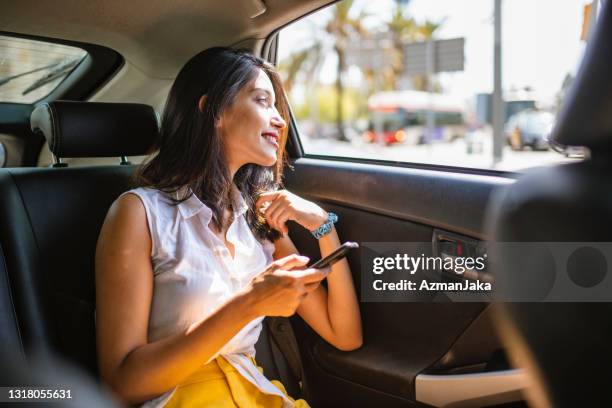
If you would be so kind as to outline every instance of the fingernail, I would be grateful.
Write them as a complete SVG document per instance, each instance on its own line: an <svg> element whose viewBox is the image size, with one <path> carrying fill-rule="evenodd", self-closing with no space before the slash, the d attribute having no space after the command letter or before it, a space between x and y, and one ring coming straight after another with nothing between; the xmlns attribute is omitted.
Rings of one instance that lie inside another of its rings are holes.
<svg viewBox="0 0 612 408"><path fill-rule="evenodd" d="M310 260L309 257L304 256L300 256L298 257L299 261L304 262L308 262Z"/></svg>

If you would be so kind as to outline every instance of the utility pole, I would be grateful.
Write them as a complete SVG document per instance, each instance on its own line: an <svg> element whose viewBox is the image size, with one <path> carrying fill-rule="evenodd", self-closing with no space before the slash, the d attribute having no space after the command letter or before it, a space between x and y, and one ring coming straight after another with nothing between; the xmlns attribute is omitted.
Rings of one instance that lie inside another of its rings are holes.
<svg viewBox="0 0 612 408"><path fill-rule="evenodd" d="M504 104L502 92L502 49L501 45L502 39L501 28L502 10L502 0L494 0L494 87L492 99L492 117L493 139L493 168L502 160L503 148L503 133L504 111Z"/></svg>
<svg viewBox="0 0 612 408"><path fill-rule="evenodd" d="M429 38L426 45L427 49L426 56L426 61L427 71L426 75L428 100L428 109L426 115L426 132L425 139L429 145L434 136L435 120L433 106L433 83L435 68L434 39Z"/></svg>
<svg viewBox="0 0 612 408"><path fill-rule="evenodd" d="M599 1L597 0L593 0L591 4L591 8L589 18L588 16L589 25L588 30L587 41L591 39L593 34L596 23L597 18Z"/></svg>

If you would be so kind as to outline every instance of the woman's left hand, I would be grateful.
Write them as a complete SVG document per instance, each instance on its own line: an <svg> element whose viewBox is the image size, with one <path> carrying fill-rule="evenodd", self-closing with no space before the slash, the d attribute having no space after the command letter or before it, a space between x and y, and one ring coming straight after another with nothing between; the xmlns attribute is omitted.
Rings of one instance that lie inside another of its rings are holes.
<svg viewBox="0 0 612 408"><path fill-rule="evenodd" d="M285 234L289 231L285 223L290 220L294 221L310 231L314 230L327 221L328 213L316 204L306 200L286 190L279 190L261 194L256 203L256 208L263 213L266 220L270 227L275 229Z"/></svg>

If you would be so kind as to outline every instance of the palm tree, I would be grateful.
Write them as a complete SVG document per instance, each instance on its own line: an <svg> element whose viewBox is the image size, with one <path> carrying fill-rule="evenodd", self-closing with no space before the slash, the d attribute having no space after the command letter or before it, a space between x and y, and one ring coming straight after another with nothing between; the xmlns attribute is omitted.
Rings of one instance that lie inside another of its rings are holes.
<svg viewBox="0 0 612 408"><path fill-rule="evenodd" d="M391 19L387 24L387 28L391 35L393 47L391 51L393 60L391 75L389 80L393 89L397 89L397 79L403 75L404 71L404 56L403 47L406 42L423 41L427 41L434 38L436 32L443 24L444 20L436 22L430 20L426 20L422 23L418 23L413 18L408 16L402 1L396 1L396 5ZM424 91L428 89L428 79L426 75L413 75L412 80L414 89Z"/></svg>
<svg viewBox="0 0 612 408"><path fill-rule="evenodd" d="M417 41L433 41L437 30L442 26L444 20L437 22L426 20L425 22L417 24L415 31L415 37ZM418 75L413 75L412 81L415 89L422 91L440 91L440 84L436 82L433 82L430 87L429 81L432 80L427 74L420 74Z"/></svg>
<svg viewBox="0 0 612 408"><path fill-rule="evenodd" d="M397 89L397 79L404 73L404 66L403 61L404 57L403 48L404 43L408 41L414 41L415 34L417 31L418 25L414 19L405 15L405 10L400 3L397 2L391 20L386 24L391 37L393 47L390 50L393 63L392 66L392 75L390 78L390 82L391 89Z"/></svg>
<svg viewBox="0 0 612 408"><path fill-rule="evenodd" d="M286 59L282 61L279 67L279 71L283 74L283 86L287 94L290 94L292 90L295 83L296 78L298 74L303 68L304 63L308 57L311 53L310 48L298 51L292 54Z"/></svg>
<svg viewBox="0 0 612 408"><path fill-rule="evenodd" d="M336 83L335 82L336 94L336 109L337 139L343 141L349 141L344 132L343 119L343 99L344 91L343 76L347 69L346 62L346 51L348 42L355 39L355 37L368 35L361 22L366 15L362 12L358 18L353 18L348 15L353 4L353 0L343 0L334 6L332 17L325 27L326 31L334 38L334 44L333 48L337 56Z"/></svg>
<svg viewBox="0 0 612 408"><path fill-rule="evenodd" d="M314 25L310 25L311 34L310 38L314 39L314 42L306 47L298 50L294 52L281 62L279 66L279 70L283 77L283 86L288 95L291 91L300 72L305 72L306 76L306 81L311 84L316 81L315 75L323 58L323 45L318 35L319 28Z"/></svg>
<svg viewBox="0 0 612 408"><path fill-rule="evenodd" d="M308 100L310 107L310 119L315 126L315 134L318 134L318 129L319 115L316 90L318 74L322 65L323 53L323 44L318 40L316 40L316 35L312 35L315 39L315 43L301 50L295 52L282 62L278 69L283 75L283 86L287 95L290 95L298 75L302 71L305 75L305 84L306 88L312 90L308 94Z"/></svg>

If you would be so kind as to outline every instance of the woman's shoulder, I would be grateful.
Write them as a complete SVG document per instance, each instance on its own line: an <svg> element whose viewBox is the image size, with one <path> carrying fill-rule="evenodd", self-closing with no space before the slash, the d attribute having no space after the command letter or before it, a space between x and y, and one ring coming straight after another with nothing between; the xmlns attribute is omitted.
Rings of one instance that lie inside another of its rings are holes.
<svg viewBox="0 0 612 408"><path fill-rule="evenodd" d="M148 187L137 187L124 192L116 200L112 206L122 208L124 212L132 213L141 211L145 213L149 223L153 222L157 219L163 219L172 218L176 208L169 194L157 189Z"/></svg>
<svg viewBox="0 0 612 408"><path fill-rule="evenodd" d="M109 209L105 220L103 229L112 231L112 235L117 234L124 235L128 230L129 232L142 230L141 226L146 224L148 209L142 202L139 196L126 192L118 197L112 204Z"/></svg>
<svg viewBox="0 0 612 408"><path fill-rule="evenodd" d="M157 189L149 187L137 187L124 192L117 199L117 201L124 199L129 200L129 198L123 198L130 195L137 196L146 208L147 207L152 205L165 204L171 205L172 201L167 193Z"/></svg>
<svg viewBox="0 0 612 408"><path fill-rule="evenodd" d="M121 197L125 195L132 194L142 197L153 198L155 198L160 195L165 194L159 190L154 188L141 186L142 187L139 187L133 188L122 193L119 197Z"/></svg>

